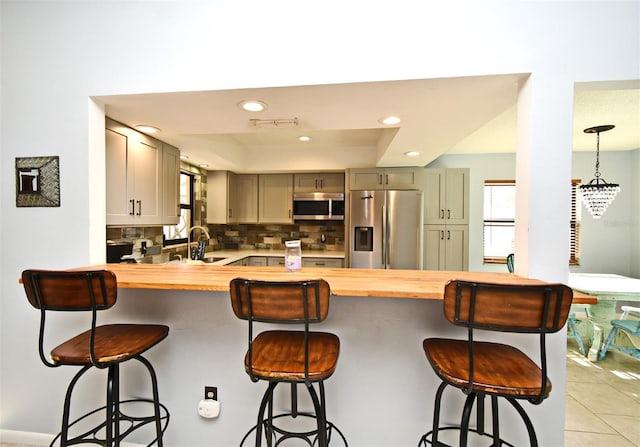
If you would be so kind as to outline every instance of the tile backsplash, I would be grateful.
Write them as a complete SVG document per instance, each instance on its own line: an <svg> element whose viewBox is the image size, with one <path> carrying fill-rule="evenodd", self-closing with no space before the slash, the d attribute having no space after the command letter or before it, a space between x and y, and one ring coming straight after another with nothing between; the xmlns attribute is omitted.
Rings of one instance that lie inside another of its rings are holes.
<svg viewBox="0 0 640 447"><path fill-rule="evenodd" d="M344 222L321 222L309 221L309 222L290 224L271 224L267 225L253 224L215 224L207 225L211 238L206 251L226 249L284 249L284 243L289 240L299 239L303 250L344 251ZM155 226L149 227L106 227L106 235L108 240L133 242L134 246L134 252L140 252L142 242L146 241L148 260L143 262L157 262L151 260L151 256L162 255L162 261L168 261L178 255L183 257L187 256L186 244L163 247L163 234L162 227Z"/></svg>
<svg viewBox="0 0 640 447"><path fill-rule="evenodd" d="M344 223L331 221L321 222L309 221L309 222L290 224L270 224L266 225L254 224L212 224L208 226L212 238L219 249L230 248L248 249L261 248L284 249L284 241L300 239L303 250L315 250L344 251Z"/></svg>

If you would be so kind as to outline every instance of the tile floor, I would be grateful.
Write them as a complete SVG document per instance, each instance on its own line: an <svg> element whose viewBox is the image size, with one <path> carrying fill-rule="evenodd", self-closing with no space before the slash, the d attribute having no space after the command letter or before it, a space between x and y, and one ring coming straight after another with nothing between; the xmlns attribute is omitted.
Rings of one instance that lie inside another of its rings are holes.
<svg viewBox="0 0 640 447"><path fill-rule="evenodd" d="M580 354L574 340L568 340L567 369L567 392L566 399L567 405L565 435L565 447L585 447L596 446L619 447L640 447L640 360L615 351L610 351L602 362L591 363ZM1 443L0 447L24 447Z"/></svg>
<svg viewBox="0 0 640 447"><path fill-rule="evenodd" d="M565 447L587 447L591 446L628 447L640 446L640 360L610 349L603 361L591 363L580 354L574 340L568 340L567 369L567 380L565 442Z"/></svg>

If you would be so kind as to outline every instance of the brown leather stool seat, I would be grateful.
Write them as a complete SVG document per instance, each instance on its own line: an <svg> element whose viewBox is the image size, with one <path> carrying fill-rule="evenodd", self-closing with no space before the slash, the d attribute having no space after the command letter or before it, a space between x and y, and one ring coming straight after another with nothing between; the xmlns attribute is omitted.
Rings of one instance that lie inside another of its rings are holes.
<svg viewBox="0 0 640 447"><path fill-rule="evenodd" d="M560 284L520 285L506 285L459 281L451 281L445 286L444 305L445 318L453 324L467 328L467 339L428 338L423 341L424 352L434 371L442 381L436 393L432 431L422 436L419 445L448 446L437 438L442 430L459 430L459 439L454 445L466 447L469 431L484 436L492 437L494 446L513 445L500 438L498 407L498 397L504 398L515 408L526 426L531 447L538 445L535 430L528 416L518 400L527 400L534 404L540 404L549 396L552 386L547 376L546 341L545 334L557 332L563 327L567 319L572 299L572 289ZM506 344L476 340L477 330L537 334L540 339L540 364L536 363L526 354L515 347ZM442 394L448 385L462 390L467 396L459 426L440 427L439 422ZM492 405L492 433L486 433L484 427L484 396L490 396ZM469 428L472 406L477 399L477 427Z"/></svg>
<svg viewBox="0 0 640 447"><path fill-rule="evenodd" d="M113 272L102 270L68 271L26 270L22 273L22 280L28 300L32 306L40 310L39 352L41 360L46 366L55 367L65 365L81 367L68 386L64 404L61 432L52 440L51 447L59 438L61 447L83 443L93 443L107 446L120 445L120 441L132 432L149 424L155 424L155 437L149 445L157 442L158 447L163 445L162 438L169 419L169 412L159 401L156 375L151 363L141 355L166 338L169 331L169 326L153 324L119 324L97 325L97 312L108 309L117 301L117 281ZM93 367L107 370L107 401L105 405L70 422L71 400L73 389L80 378ZM51 350L49 356L45 355L45 319L47 311L72 312L84 311L91 314L91 325L89 329L63 342ZM145 366L151 381L152 399L120 400L120 365L133 358ZM135 416L125 413L128 407L138 407L141 401L153 406L153 415ZM96 426L86 426L96 419L90 416L105 411L105 418ZM75 426L81 434L70 437L70 428Z"/></svg>
<svg viewBox="0 0 640 447"><path fill-rule="evenodd" d="M243 438L241 446L252 432L256 431L255 446L261 446L263 426L267 443L270 447L290 438L301 438L309 445L328 446L333 431L337 432L346 446L346 440L340 431L326 419L326 411L324 383L335 371L340 351L340 339L333 333L309 331L309 325L323 321L328 315L330 290L328 283L323 280L280 282L257 281L237 278L230 282L230 294L233 311L238 318L248 320L248 348L244 362L246 371L253 382L263 380L269 383L261 403L256 424ZM273 399L274 389L280 383L291 383L291 412L273 415ZM316 418L316 429L293 432L275 424L275 420L287 417L294 418L300 416ZM299 412L297 408L297 384L304 384L311 398L314 408L314 414ZM254 335L254 323L296 324L304 330L270 330Z"/></svg>

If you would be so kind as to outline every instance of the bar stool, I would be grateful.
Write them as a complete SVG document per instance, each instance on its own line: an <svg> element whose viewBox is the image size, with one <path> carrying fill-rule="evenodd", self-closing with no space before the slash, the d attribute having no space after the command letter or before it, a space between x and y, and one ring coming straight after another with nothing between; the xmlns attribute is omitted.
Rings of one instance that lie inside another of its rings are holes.
<svg viewBox="0 0 640 447"><path fill-rule="evenodd" d="M328 283L322 279L303 281L257 281L235 277L230 283L230 294L233 311L238 318L248 321L248 348L244 362L246 371L252 381L256 382L261 380L269 382L259 408L256 425L247 432L240 445L255 431L255 446L261 446L263 426L268 446L276 445L288 439L295 438L302 439L310 446L327 447L334 429L346 447L347 443L343 435L326 417L324 381L330 377L336 369L341 343L336 335L325 332L313 332L309 330L310 324L322 322L328 315L330 290ZM291 383L291 412L274 415L274 390L279 383ZM316 429L294 432L284 429L282 424L276 425L275 421L291 422L299 416L316 418ZM313 403L314 413L299 412L297 408L297 384L304 384ZM296 324L305 328L302 330L268 330L255 335L255 323Z"/></svg>
<svg viewBox="0 0 640 447"><path fill-rule="evenodd" d="M444 313L447 320L455 325L467 328L467 339L428 338L423 341L424 352L434 371L442 381L436 392L432 430L422 436L418 446L448 446L437 439L442 430L459 430L458 446L466 446L469 432L492 438L492 446L513 445L500 438L498 407L498 398L502 397L513 406L525 424L531 446L538 446L537 439L533 424L518 400L526 400L535 405L540 404L549 396L552 386L547 376L546 334L558 332L566 323L573 295L571 288L560 284L523 285L504 285L454 280L445 285L444 300ZM540 366L517 348L505 344L475 340L476 330L537 334L540 340ZM439 422L442 395L448 384L467 394L459 426L440 427ZM492 434L484 431L484 399L490 395L492 411ZM477 425L475 429L469 428L472 406L477 399Z"/></svg>
<svg viewBox="0 0 640 447"><path fill-rule="evenodd" d="M169 421L169 412L159 401L156 375L150 362L143 357L143 353L167 337L169 330L168 326L145 324L97 324L97 312L109 309L117 302L117 283L115 275L111 271L99 270L71 271L25 270L22 274L22 280L28 301L34 307L40 310L39 353L42 362L49 367L58 367L64 365L80 367L67 388L64 404L61 431L51 443L51 447L59 438L61 447L83 443L92 443L107 446L119 446L121 440L134 431L149 424L155 425L155 437L149 446L155 442L161 447L163 434ZM74 388L82 376L94 367L98 369L107 369L107 392L106 405L96 409L70 422L71 399ZM47 311L77 312L84 311L91 314L91 328L63 342L51 350L49 356L45 355L45 322ZM120 400L120 365L133 358L144 365L150 376L153 399ZM128 409L151 403L154 415L144 416L133 416L124 412ZM105 418L94 426L96 414L105 411ZM81 433L76 436L70 436L71 427Z"/></svg>

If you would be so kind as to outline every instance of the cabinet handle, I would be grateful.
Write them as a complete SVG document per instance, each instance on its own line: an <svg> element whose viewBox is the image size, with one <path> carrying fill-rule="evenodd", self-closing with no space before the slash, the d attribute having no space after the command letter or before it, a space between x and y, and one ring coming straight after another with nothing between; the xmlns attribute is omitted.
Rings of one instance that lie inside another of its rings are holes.
<svg viewBox="0 0 640 447"><path fill-rule="evenodd" d="M444 240L444 230L441 230L441 240Z"/></svg>
<svg viewBox="0 0 640 447"><path fill-rule="evenodd" d="M314 180L315 184L315 190L318 190L318 180L316 179Z"/></svg>
<svg viewBox="0 0 640 447"><path fill-rule="evenodd" d="M379 179L378 183L382 185L383 183L383 179L382 174L379 174Z"/></svg>
<svg viewBox="0 0 640 447"><path fill-rule="evenodd" d="M443 219L444 219L444 209L441 209L440 212L440 218Z"/></svg>
<svg viewBox="0 0 640 447"><path fill-rule="evenodd" d="M325 266L325 263L323 262L316 262L315 265L318 266Z"/></svg>
<svg viewBox="0 0 640 447"><path fill-rule="evenodd" d="M450 220L451 218L451 214L450 209L447 209L447 219Z"/></svg>
<svg viewBox="0 0 640 447"><path fill-rule="evenodd" d="M324 179L320 179L320 189L324 189Z"/></svg>
<svg viewBox="0 0 640 447"><path fill-rule="evenodd" d="M447 240L451 240L450 234L450 230L447 230Z"/></svg>
<svg viewBox="0 0 640 447"><path fill-rule="evenodd" d="M388 185L389 183L388 176L389 178L388 174L385 174L385 184Z"/></svg>
<svg viewBox="0 0 640 447"><path fill-rule="evenodd" d="M228 213L228 217L231 218L232 218L232 210L233 209L229 208Z"/></svg>
<svg viewBox="0 0 640 447"><path fill-rule="evenodd" d="M130 201L131 205L131 212L128 214L132 216L135 214L135 202L132 198Z"/></svg>
<svg viewBox="0 0 640 447"><path fill-rule="evenodd" d="M136 201L138 205L138 211L137 215L140 216L141 214L141 200L138 200Z"/></svg>
<svg viewBox="0 0 640 447"><path fill-rule="evenodd" d="M290 208L288 211L288 216L290 220L292 217L292 211Z"/></svg>

